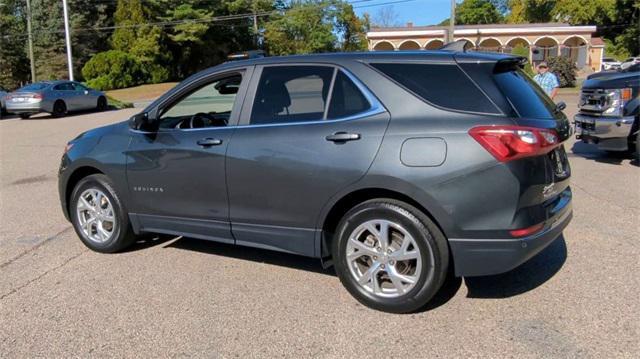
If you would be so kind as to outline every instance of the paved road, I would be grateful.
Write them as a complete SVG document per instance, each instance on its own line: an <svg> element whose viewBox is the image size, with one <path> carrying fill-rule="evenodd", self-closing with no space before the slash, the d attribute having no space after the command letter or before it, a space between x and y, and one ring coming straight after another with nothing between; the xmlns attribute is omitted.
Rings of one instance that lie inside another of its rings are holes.
<svg viewBox="0 0 640 359"><path fill-rule="evenodd" d="M15 119L0 120L0 357L47 356L108 356L307 357L409 357L638 357L640 351L639 296L640 169L628 159L605 157L603 153L580 144L569 143L573 180L575 217L562 238L520 268L503 275L449 281L428 311L409 315L390 315L367 309L352 299L331 271L323 271L316 260L254 249L243 249L186 238L149 240L138 244L129 252L113 255L101 255L87 250L78 240L59 210L56 188L56 168L66 140L87 129L124 119L136 110L125 110L93 114L80 114L61 119L42 117L23 121ZM569 111L575 109L575 101L569 101Z"/></svg>

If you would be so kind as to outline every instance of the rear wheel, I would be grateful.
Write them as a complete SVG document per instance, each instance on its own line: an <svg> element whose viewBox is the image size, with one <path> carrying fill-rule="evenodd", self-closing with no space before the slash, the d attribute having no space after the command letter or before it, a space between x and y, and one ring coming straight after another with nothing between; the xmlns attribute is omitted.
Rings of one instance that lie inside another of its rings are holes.
<svg viewBox="0 0 640 359"><path fill-rule="evenodd" d="M26 113L23 113L19 114L19 117L22 119L28 119L30 116L30 114Z"/></svg>
<svg viewBox="0 0 640 359"><path fill-rule="evenodd" d="M98 98L97 103L97 111L106 111L108 106L108 103L106 98L102 96Z"/></svg>
<svg viewBox="0 0 640 359"><path fill-rule="evenodd" d="M357 300L369 307L386 312L401 313L412 312L426 305L440 288L447 274L449 253L445 237L436 225L423 213L414 207L399 201L388 199L379 199L365 202L351 209L343 218L338 227L332 250L337 273L344 286Z"/></svg>
<svg viewBox="0 0 640 359"><path fill-rule="evenodd" d="M640 130L639 130L636 136L635 150L636 158L640 163Z"/></svg>
<svg viewBox="0 0 640 359"><path fill-rule="evenodd" d="M131 245L136 238L131 227L127 213L110 180L105 175L97 174L82 179L76 186L71 196L70 205L70 214L75 231L86 246L97 252L110 253L119 251Z"/></svg>
<svg viewBox="0 0 640 359"><path fill-rule="evenodd" d="M52 113L54 117L61 117L65 116L67 112L67 108L65 103L61 100L57 100L54 104L53 109L53 113Z"/></svg>

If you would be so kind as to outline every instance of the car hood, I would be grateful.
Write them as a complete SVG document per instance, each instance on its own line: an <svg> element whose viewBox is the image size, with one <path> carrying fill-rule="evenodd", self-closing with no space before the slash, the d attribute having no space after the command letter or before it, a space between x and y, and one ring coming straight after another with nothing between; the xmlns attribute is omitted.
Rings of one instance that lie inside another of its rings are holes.
<svg viewBox="0 0 640 359"><path fill-rule="evenodd" d="M92 129L82 133L76 137L73 141L84 139L92 138L101 137L105 135L117 132L126 131L129 125L128 126L128 121L129 120L125 121L108 125Z"/></svg>
<svg viewBox="0 0 640 359"><path fill-rule="evenodd" d="M639 76L639 72L616 72L618 71L591 77L584 82L583 88L590 88L594 89L598 88L605 89L615 88L636 87L640 84Z"/></svg>

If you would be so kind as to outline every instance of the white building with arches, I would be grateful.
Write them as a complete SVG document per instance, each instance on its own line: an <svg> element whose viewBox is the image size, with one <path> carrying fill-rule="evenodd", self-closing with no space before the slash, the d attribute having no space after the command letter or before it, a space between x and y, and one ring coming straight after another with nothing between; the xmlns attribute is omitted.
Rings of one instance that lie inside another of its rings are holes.
<svg viewBox="0 0 640 359"><path fill-rule="evenodd" d="M529 49L529 59L534 65L550 57L559 56L568 57L572 59L579 69L590 69L594 71L600 71L604 49L604 44L601 38L592 36L596 31L596 26L573 26L561 23L547 23L543 24L501 24L456 26L454 32L454 39L467 41L469 50L510 53L517 45ZM378 51L424 50L437 49L443 45L447 36L447 26L414 26L410 23L405 27L383 28L373 28L367 34L369 50Z"/></svg>

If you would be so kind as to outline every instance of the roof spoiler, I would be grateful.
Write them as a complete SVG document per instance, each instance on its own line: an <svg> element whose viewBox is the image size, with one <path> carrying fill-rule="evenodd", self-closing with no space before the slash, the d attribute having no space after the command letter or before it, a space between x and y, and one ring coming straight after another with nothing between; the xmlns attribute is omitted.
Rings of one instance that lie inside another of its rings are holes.
<svg viewBox="0 0 640 359"><path fill-rule="evenodd" d="M517 68L523 69L526 64L528 63L528 59L526 57L514 56L497 61L493 71L495 73L501 73L511 71Z"/></svg>
<svg viewBox="0 0 640 359"><path fill-rule="evenodd" d="M459 52L466 52L465 46L467 45L467 41L465 40L457 40L443 45L442 47L438 48L438 50L446 51Z"/></svg>

